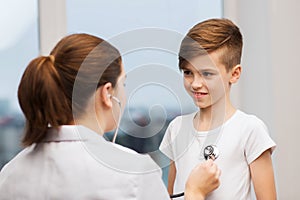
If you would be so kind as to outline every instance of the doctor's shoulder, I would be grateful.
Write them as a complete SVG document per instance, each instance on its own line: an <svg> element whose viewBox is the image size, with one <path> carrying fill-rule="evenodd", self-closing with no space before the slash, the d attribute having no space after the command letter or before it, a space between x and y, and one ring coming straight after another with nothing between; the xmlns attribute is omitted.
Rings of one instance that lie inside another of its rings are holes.
<svg viewBox="0 0 300 200"><path fill-rule="evenodd" d="M127 158L125 159L124 159L127 164L123 165L130 168L131 165L132 169L133 170L129 170L129 173L138 174L144 174L156 172L161 173L161 169L157 163L153 160L149 154L145 153L139 153L134 150L115 143L110 143L117 149L119 150L120 156L117 156L123 160L122 158Z"/></svg>
<svg viewBox="0 0 300 200"><path fill-rule="evenodd" d="M13 170L15 167L19 167L18 165L23 162L24 159L26 162L26 157L31 154L32 151L34 151L36 144L34 144L32 145L27 147L22 150L16 155L8 162L4 165L0 171L0 174L6 172Z"/></svg>

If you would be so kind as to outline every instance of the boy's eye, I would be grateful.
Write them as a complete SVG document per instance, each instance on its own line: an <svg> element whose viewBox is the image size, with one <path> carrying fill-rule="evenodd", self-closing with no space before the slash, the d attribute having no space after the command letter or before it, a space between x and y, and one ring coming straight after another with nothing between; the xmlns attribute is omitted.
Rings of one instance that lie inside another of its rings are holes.
<svg viewBox="0 0 300 200"><path fill-rule="evenodd" d="M213 73L209 72L204 72L201 74L205 77L208 77L213 75Z"/></svg>
<svg viewBox="0 0 300 200"><path fill-rule="evenodd" d="M187 70L183 70L184 75L191 75L193 73L191 71Z"/></svg>

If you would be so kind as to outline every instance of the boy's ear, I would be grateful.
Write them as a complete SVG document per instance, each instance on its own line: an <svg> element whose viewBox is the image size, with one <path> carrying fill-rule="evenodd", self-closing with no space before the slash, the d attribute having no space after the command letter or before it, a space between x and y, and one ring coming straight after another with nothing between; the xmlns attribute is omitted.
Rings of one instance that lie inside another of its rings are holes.
<svg viewBox="0 0 300 200"><path fill-rule="evenodd" d="M241 75L241 72L242 68L240 64L239 64L235 66L231 69L231 74L230 83L232 84L237 82Z"/></svg>
<svg viewBox="0 0 300 200"><path fill-rule="evenodd" d="M103 85L103 86L98 88L99 92L98 90L99 99L101 102L105 107L110 107L108 108L112 107L112 102L110 93L111 94L113 90L112 84L109 82Z"/></svg>

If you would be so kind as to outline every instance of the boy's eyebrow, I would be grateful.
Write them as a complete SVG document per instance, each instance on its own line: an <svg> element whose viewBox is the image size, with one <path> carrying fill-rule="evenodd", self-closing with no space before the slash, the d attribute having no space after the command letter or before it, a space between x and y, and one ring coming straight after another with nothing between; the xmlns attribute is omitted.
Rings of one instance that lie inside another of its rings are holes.
<svg viewBox="0 0 300 200"><path fill-rule="evenodd" d="M198 72L209 71L218 71L217 67L208 67L200 68L200 69L192 65L193 66L185 66L181 67L181 70L193 70L191 69L198 71Z"/></svg>
<svg viewBox="0 0 300 200"><path fill-rule="evenodd" d="M213 68L209 67L207 68L200 69L197 71L217 71L219 70L215 67Z"/></svg>
<svg viewBox="0 0 300 200"><path fill-rule="evenodd" d="M185 66L180 67L181 70L190 70L190 68L185 65Z"/></svg>

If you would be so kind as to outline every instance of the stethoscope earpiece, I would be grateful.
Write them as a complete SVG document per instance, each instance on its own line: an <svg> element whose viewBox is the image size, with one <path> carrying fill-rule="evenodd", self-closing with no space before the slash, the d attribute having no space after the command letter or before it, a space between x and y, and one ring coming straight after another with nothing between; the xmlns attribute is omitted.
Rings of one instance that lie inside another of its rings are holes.
<svg viewBox="0 0 300 200"><path fill-rule="evenodd" d="M209 145L205 147L204 150L204 157L206 160L210 159L214 160L218 158L219 154L219 152L218 148L214 145Z"/></svg>
<svg viewBox="0 0 300 200"><path fill-rule="evenodd" d="M109 98L111 98L118 104L120 112L120 113L122 112L122 108L121 101L116 97L110 94L107 94L108 99ZM112 142L115 143L117 135L118 135L118 131L120 123L121 118L119 115L116 128L115 132L113 136Z"/></svg>

